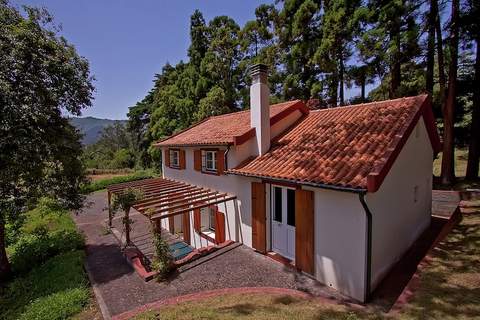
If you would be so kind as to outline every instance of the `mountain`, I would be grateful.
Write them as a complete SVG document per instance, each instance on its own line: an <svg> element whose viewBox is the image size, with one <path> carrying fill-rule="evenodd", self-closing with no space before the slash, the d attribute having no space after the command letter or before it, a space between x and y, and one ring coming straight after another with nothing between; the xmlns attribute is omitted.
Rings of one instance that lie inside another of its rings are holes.
<svg viewBox="0 0 480 320"><path fill-rule="evenodd" d="M120 122L126 125L127 121L125 120L119 120L103 119L92 117L71 117L70 120L71 124L73 125L83 133L84 135L82 142L86 145L95 143L99 138L102 130L107 126L112 125L116 122Z"/></svg>

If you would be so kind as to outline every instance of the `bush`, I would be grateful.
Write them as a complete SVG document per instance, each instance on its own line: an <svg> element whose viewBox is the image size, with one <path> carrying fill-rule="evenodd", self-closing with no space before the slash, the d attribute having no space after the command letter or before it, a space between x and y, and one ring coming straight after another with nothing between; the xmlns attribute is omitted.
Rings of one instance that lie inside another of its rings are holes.
<svg viewBox="0 0 480 320"><path fill-rule="evenodd" d="M0 294L0 319L36 319L40 320L55 319L66 319L82 310L84 306L89 302L90 294L87 278L83 268L83 263L85 256L84 251L75 251L62 254L52 258L42 265L33 269L27 274L23 276L18 276L11 282L7 286Z"/></svg>
<svg viewBox="0 0 480 320"><path fill-rule="evenodd" d="M162 238L160 234L154 232L154 239L155 255L151 264L151 269L158 272L158 279L161 280L165 278L173 269L173 260L168 243Z"/></svg>
<svg viewBox="0 0 480 320"><path fill-rule="evenodd" d="M108 186L114 184L121 183L150 178L156 177L158 175L152 170L142 170L134 173L130 175L116 177L95 181L81 187L81 192L85 194L104 189Z"/></svg>
<svg viewBox="0 0 480 320"><path fill-rule="evenodd" d="M26 213L24 225L20 229L20 234L14 243L7 248L7 252L9 256L13 272L18 273L28 272L33 267L45 262L49 258L58 254L76 250L84 247L84 238L77 230L75 225L67 210L63 209L59 203L51 199L46 198L42 198L39 202L36 208Z"/></svg>

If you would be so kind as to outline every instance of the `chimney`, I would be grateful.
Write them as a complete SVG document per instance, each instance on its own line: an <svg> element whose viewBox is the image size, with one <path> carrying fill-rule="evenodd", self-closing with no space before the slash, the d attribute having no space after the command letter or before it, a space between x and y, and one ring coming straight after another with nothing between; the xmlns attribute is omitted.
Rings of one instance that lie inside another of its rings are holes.
<svg viewBox="0 0 480 320"><path fill-rule="evenodd" d="M265 154L270 148L270 125L269 90L267 78L268 76L268 67L263 64L256 64L250 67L250 74L252 79L252 83L250 89L250 119L251 127L256 129L256 138L258 149L258 154L261 155Z"/></svg>

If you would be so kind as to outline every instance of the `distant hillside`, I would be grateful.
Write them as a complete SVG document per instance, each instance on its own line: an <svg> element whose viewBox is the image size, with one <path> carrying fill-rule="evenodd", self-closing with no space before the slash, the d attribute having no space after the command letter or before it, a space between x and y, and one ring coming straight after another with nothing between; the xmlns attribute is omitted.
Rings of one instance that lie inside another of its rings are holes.
<svg viewBox="0 0 480 320"><path fill-rule="evenodd" d="M84 135L82 142L86 145L95 143L99 139L102 129L107 126L112 125L117 121L124 123L126 123L126 120L118 120L102 119L91 117L83 117L85 118L77 117L70 118L71 123L81 131Z"/></svg>

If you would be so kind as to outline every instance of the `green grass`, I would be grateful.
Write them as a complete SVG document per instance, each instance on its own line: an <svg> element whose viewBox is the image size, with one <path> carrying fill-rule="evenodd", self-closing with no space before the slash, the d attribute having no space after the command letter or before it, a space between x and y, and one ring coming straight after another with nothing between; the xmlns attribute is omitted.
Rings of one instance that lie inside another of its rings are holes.
<svg viewBox="0 0 480 320"><path fill-rule="evenodd" d="M45 263L22 276L17 277L6 286L0 293L0 319L32 319L41 320L66 319L75 314L80 312L88 304L90 297L90 292L88 282L83 268L84 252L80 250L72 252L64 253L51 258Z"/></svg>
<svg viewBox="0 0 480 320"><path fill-rule="evenodd" d="M108 186L114 184L133 181L155 177L158 175L152 170L151 169L147 170L136 171L135 173L129 175L113 177L111 178L94 181L86 185L82 186L81 191L82 193L87 194L96 191L105 189Z"/></svg>
<svg viewBox="0 0 480 320"><path fill-rule="evenodd" d="M394 319L398 320L417 319L436 319L440 320L461 319L480 319L480 211L476 214L465 215L462 221L442 243L438 245L432 254L431 264L422 271L420 283L411 301L398 314L381 314L371 308L363 310L355 309L344 306L324 303L318 300L306 300L283 295L263 294L241 294L225 295L194 302L186 302L137 315L136 320L167 319L329 319L335 320L344 319Z"/></svg>

